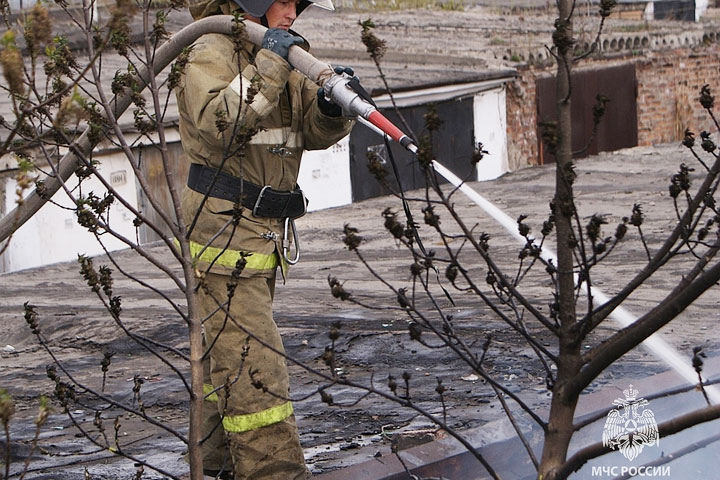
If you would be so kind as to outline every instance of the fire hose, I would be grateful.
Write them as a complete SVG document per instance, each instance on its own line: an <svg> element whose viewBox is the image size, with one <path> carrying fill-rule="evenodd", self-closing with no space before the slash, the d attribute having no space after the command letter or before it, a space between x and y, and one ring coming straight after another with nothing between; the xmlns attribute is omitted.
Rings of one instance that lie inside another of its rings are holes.
<svg viewBox="0 0 720 480"><path fill-rule="evenodd" d="M356 117L363 120L366 125L371 125L397 142L412 153L417 153L418 149L410 137L403 132L378 111L369 95L360 84L357 77L350 78L346 75L335 74L323 84L326 95L335 103L341 107L346 115Z"/></svg>

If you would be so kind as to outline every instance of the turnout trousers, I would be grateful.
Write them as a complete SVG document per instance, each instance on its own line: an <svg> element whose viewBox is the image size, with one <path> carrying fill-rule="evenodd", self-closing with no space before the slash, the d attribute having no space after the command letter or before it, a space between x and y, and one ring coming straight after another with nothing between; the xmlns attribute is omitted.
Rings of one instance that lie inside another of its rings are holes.
<svg viewBox="0 0 720 480"><path fill-rule="evenodd" d="M272 308L275 286L275 274L271 278L261 277L239 278L234 294L228 303L228 286L230 276L208 273L206 277L206 290L201 289L199 299L201 313L204 319L205 348L210 350L204 361L204 435L203 454L205 470L233 471L235 480L301 480L309 477L300 443L292 405L289 399L289 380L281 337L273 319ZM228 307L229 315L218 307L218 303Z"/></svg>

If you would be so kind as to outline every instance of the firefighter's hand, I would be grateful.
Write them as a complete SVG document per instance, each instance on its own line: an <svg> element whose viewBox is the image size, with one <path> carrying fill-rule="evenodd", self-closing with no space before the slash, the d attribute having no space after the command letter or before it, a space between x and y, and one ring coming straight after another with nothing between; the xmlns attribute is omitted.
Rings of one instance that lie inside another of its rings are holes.
<svg viewBox="0 0 720 480"><path fill-rule="evenodd" d="M318 105L319 109L324 115L332 117L339 117L345 114L342 109L342 107L333 102L331 98L327 96L324 88L320 88L317 93L318 97ZM351 78L355 77L353 68L344 66L338 66L333 66L333 71L337 76L341 76L347 78ZM351 118L354 115L350 115Z"/></svg>
<svg viewBox="0 0 720 480"><path fill-rule="evenodd" d="M321 88L318 91L318 107L322 113L330 117L339 117L344 115L351 119L354 115L344 112L341 106L332 101L331 97L326 92L325 88ZM332 68L336 76L342 77L347 80L357 79L355 72L351 67L345 67L341 65L337 65Z"/></svg>
<svg viewBox="0 0 720 480"><path fill-rule="evenodd" d="M321 113L327 116L334 117L339 117L343 114L341 107L330 100L326 97L325 92L323 88L319 88L317 92L318 100L318 107Z"/></svg>
<svg viewBox="0 0 720 480"><path fill-rule="evenodd" d="M304 43L304 41L301 37L293 35L285 30L277 28L269 28L265 34L262 43L262 47L275 53L287 61L290 47L294 45L299 45Z"/></svg>

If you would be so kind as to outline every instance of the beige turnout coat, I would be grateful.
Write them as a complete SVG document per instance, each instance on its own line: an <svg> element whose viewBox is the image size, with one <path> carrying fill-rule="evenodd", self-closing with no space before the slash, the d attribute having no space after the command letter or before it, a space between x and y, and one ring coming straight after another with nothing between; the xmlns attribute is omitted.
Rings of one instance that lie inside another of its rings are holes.
<svg viewBox="0 0 720 480"><path fill-rule="evenodd" d="M180 118L179 129L184 150L190 162L217 168L260 186L269 186L277 190L289 191L295 188L303 150L326 149L349 133L353 122L343 117L329 117L320 112L317 103L317 85L291 67L284 59L269 50L261 49L249 43L243 44L239 55L235 52L232 38L219 34L208 34L200 38L194 45L176 93ZM251 210L244 207L241 220L236 226L232 225L233 202L210 197L202 204L204 195L187 188L183 194L182 208L186 224L191 225L198 211L198 217L190 237L193 254L197 256L199 269L205 270L212 261L212 272L230 274L242 252L252 253L242 274L246 277L272 275L280 261L277 252L283 232L283 220L253 217ZM233 141L233 131L243 126L259 128L244 149L237 151L237 143ZM258 90L248 104L248 89ZM224 123L225 127L221 133L218 127ZM210 247L204 247L212 239Z"/></svg>

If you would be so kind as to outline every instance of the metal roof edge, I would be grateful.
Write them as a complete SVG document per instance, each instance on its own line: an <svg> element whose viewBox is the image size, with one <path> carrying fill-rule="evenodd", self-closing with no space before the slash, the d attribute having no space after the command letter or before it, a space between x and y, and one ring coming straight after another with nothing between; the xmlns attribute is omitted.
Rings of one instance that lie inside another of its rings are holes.
<svg viewBox="0 0 720 480"><path fill-rule="evenodd" d="M445 81L429 82L421 86L418 85L392 88L393 95L403 92L417 92L426 89L479 82L494 80L501 80L508 82L518 77L519 73L516 68L494 69L487 68L474 74L466 74L461 78L453 80L451 76ZM370 93L374 98L387 93L386 88L374 88Z"/></svg>
<svg viewBox="0 0 720 480"><path fill-rule="evenodd" d="M386 64L391 63L410 63L419 65L440 64L451 64L476 66L480 68L488 69L487 61L485 59L473 57L463 57L413 52L406 52L388 51L383 56L381 62ZM345 60L356 62L372 62L370 55L364 50L360 50L351 48L347 49L333 48L321 48L310 47L310 53L317 58L330 61Z"/></svg>
<svg viewBox="0 0 720 480"><path fill-rule="evenodd" d="M502 86L506 83L514 78L514 76L481 81L445 85L419 89L403 91L392 94L392 100L390 95L386 93L373 98L376 104L380 108L389 108L393 106L393 99L396 107L408 107L431 103L436 103L495 89Z"/></svg>

